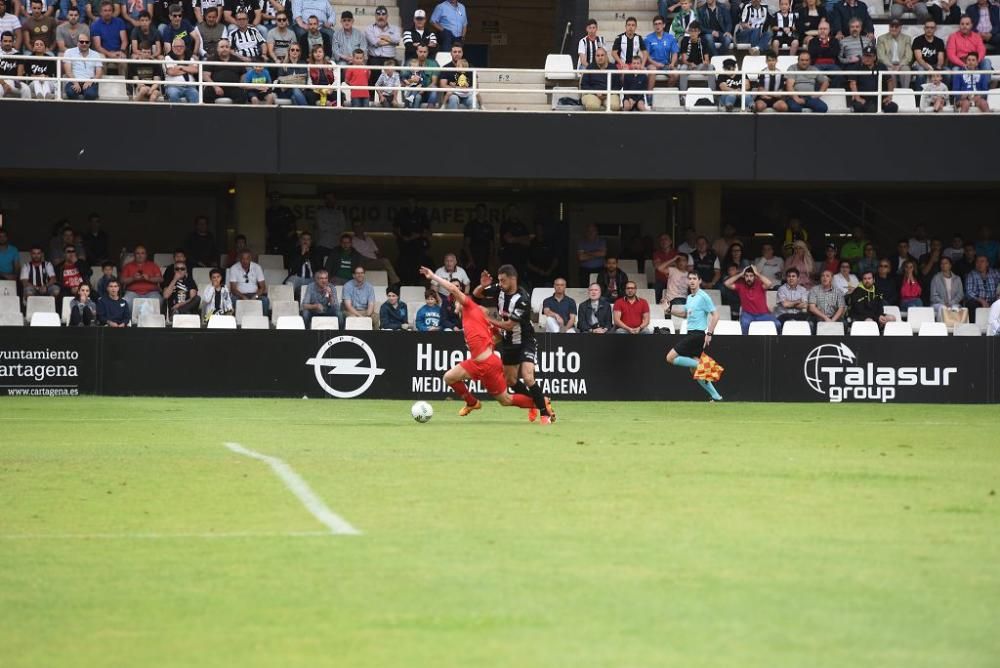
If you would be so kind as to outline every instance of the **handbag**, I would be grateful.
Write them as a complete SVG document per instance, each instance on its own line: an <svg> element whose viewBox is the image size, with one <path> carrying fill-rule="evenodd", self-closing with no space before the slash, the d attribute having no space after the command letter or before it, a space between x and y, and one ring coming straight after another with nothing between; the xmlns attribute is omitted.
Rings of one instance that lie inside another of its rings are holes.
<svg viewBox="0 0 1000 668"><path fill-rule="evenodd" d="M964 324L969 322L969 313L968 309L963 307L958 309L945 308L941 310L942 322L947 326L949 330L953 330L957 325Z"/></svg>
<svg viewBox="0 0 1000 668"><path fill-rule="evenodd" d="M704 352L699 356L698 366L695 370L693 376L695 380L703 380L711 382L716 382L721 379L724 369L718 362Z"/></svg>

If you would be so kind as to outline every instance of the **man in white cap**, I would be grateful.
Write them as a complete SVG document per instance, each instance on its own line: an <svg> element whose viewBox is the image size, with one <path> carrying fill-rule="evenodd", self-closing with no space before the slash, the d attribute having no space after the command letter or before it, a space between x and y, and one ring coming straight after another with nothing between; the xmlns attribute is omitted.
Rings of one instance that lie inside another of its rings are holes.
<svg viewBox="0 0 1000 668"><path fill-rule="evenodd" d="M413 25L403 32L402 40L405 50L404 62L408 62L416 58L416 47L420 44L428 45L429 53L432 58L436 55L438 45L436 33L428 27L426 12L420 8L414 12Z"/></svg>

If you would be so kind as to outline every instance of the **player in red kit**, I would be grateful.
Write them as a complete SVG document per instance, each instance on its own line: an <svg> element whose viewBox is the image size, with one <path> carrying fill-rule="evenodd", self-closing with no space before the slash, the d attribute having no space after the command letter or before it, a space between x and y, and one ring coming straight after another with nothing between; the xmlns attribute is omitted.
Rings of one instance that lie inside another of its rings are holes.
<svg viewBox="0 0 1000 668"><path fill-rule="evenodd" d="M471 354L470 358L451 368L444 374L444 381L465 403L458 415L463 416L481 408L482 404L470 391L466 383L471 380L482 382L488 393L502 405L531 409L535 407L534 399L524 394L509 394L502 364L498 356L494 354L494 327L488 322L484 310L454 284L437 276L428 267L421 267L420 272L427 280L447 290L455 300L456 308L461 312L463 332L466 344Z"/></svg>

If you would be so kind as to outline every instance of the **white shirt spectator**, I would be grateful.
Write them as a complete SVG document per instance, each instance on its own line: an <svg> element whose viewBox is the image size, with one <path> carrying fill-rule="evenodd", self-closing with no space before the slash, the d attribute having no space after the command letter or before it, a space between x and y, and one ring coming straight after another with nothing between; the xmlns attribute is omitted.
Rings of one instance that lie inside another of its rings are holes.
<svg viewBox="0 0 1000 668"><path fill-rule="evenodd" d="M996 300L992 305L990 309L989 316L987 334L991 336L1000 336L1000 300Z"/></svg>
<svg viewBox="0 0 1000 668"><path fill-rule="evenodd" d="M363 257L374 260L378 258L378 253L379 249L375 241L370 235L366 234L363 239L356 234L352 238L352 248L356 251Z"/></svg>
<svg viewBox="0 0 1000 668"><path fill-rule="evenodd" d="M399 28L391 25L387 25L383 28L374 22L365 29L365 35L368 45L367 53L370 56L389 58L395 57L396 45L400 44L401 40L401 34ZM386 44L381 44L379 39L383 36L388 37L390 41Z"/></svg>
<svg viewBox="0 0 1000 668"><path fill-rule="evenodd" d="M918 258L928 253L929 249L929 241L925 240L919 240L915 238L911 238L908 242L909 244L909 252L913 257Z"/></svg>
<svg viewBox="0 0 1000 668"><path fill-rule="evenodd" d="M470 284L470 278L464 269L457 265L453 271L449 272L443 265L435 271L435 275L445 280L450 281L457 279L461 282L463 291L468 292ZM447 290L439 287L439 291L442 295L447 294Z"/></svg>
<svg viewBox="0 0 1000 668"><path fill-rule="evenodd" d="M50 277L55 279L56 275L53 265L47 261L42 265L35 265L30 262L22 265L20 276L20 280L30 280L32 285L44 285Z"/></svg>
<svg viewBox="0 0 1000 668"><path fill-rule="evenodd" d="M846 278L839 272L833 276L832 283L834 288L841 292L842 295L845 295L857 288L859 282L857 278L854 274L851 274Z"/></svg>
<svg viewBox="0 0 1000 668"><path fill-rule="evenodd" d="M755 258L754 265L758 270L760 274L776 284L780 283L784 263L783 259L775 255L769 259L762 257Z"/></svg>
<svg viewBox="0 0 1000 668"><path fill-rule="evenodd" d="M79 48L74 47L66 50L64 58L70 60L73 77L77 79L88 79L95 78L96 71L103 68L103 56L91 48L86 56L81 55Z"/></svg>
<svg viewBox="0 0 1000 668"><path fill-rule="evenodd" d="M260 265L255 262L251 262L249 267L246 271L241 264L238 262L228 269L227 284L235 283L239 292L243 294L253 294L257 292L259 282L265 280L265 275Z"/></svg>

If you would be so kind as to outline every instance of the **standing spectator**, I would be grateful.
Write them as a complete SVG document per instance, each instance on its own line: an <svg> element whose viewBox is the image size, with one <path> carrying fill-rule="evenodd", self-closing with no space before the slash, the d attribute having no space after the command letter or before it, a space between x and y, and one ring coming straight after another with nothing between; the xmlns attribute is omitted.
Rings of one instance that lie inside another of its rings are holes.
<svg viewBox="0 0 1000 668"><path fill-rule="evenodd" d="M100 19L91 23L90 30L93 50L106 59L117 60L126 58L127 32L127 25L122 19L115 15L115 5L109 0L102 0L100 7Z"/></svg>
<svg viewBox="0 0 1000 668"><path fill-rule="evenodd" d="M604 264L607 253L606 241L598 236L598 229L595 224L591 223L585 227L584 236L580 239L577 249L577 257L579 265L579 285L590 285L590 274L598 272Z"/></svg>
<svg viewBox="0 0 1000 668"><path fill-rule="evenodd" d="M928 20L924 22L923 34L913 39L911 46L913 50L913 69L918 72L934 70L944 70L946 61L946 47L944 41L936 35L936 24L934 20ZM924 82L925 77L917 76L915 82L918 86Z"/></svg>
<svg viewBox="0 0 1000 668"><path fill-rule="evenodd" d="M378 246L373 238L367 235L363 221L359 219L352 222L352 247L360 257L361 264L366 270L385 271L389 285L397 285L400 280L391 262L382 255Z"/></svg>
<svg viewBox="0 0 1000 668"><path fill-rule="evenodd" d="M465 257L472 261L466 263L467 269L474 275L483 271L488 271L492 265L492 260L495 256L495 231L493 226L487 219L487 207L481 203L476 205L472 219L463 228L463 248Z"/></svg>
<svg viewBox="0 0 1000 668"><path fill-rule="evenodd" d="M526 261L527 274L529 281L533 287L547 287L552 285L557 275L559 262L555 250L546 237L545 225L538 221L535 225L535 233L529 244Z"/></svg>
<svg viewBox="0 0 1000 668"><path fill-rule="evenodd" d="M761 276L765 277L773 284L780 283L784 264L783 259L775 255L773 244L769 242L764 242L761 247L762 255L758 257L754 260L753 265L757 269Z"/></svg>
<svg viewBox="0 0 1000 668"><path fill-rule="evenodd" d="M956 310L964 306L965 294L961 277L953 273L952 261L947 257L942 257L939 264L940 270L931 280L929 293L930 297L930 304L935 310L937 320L944 320L941 311L945 309Z"/></svg>
<svg viewBox="0 0 1000 668"><path fill-rule="evenodd" d="M76 327L82 326L87 327L92 326L97 324L97 307L95 302L90 298L91 292L91 288L89 284L85 283L80 285L78 290L71 302L70 307L70 311L69 326Z"/></svg>
<svg viewBox="0 0 1000 668"><path fill-rule="evenodd" d="M732 19L730 8L717 0L708 0L698 11L698 20L704 32L712 56L719 55L719 48L715 44L720 44L722 53L728 53L735 50Z"/></svg>
<svg viewBox="0 0 1000 668"><path fill-rule="evenodd" d="M91 268L87 263L78 258L77 250L74 245L67 245L64 250L65 256L64 262L60 264L57 270L57 284L59 288L59 294L63 299L77 296L81 284L90 284Z"/></svg>
<svg viewBox="0 0 1000 668"><path fill-rule="evenodd" d="M842 2L834 4L830 11L831 17L831 28L836 38L842 41L849 30L850 23L854 20L858 20L864 33L870 40L874 39L874 25L866 4L857 0L843 0Z"/></svg>
<svg viewBox="0 0 1000 668"><path fill-rule="evenodd" d="M633 281L626 281L624 288L624 295L616 300L613 307L613 320L615 327L615 332L619 334L649 334L653 331L649 328L650 314L648 302L644 299L637 296L637 284Z"/></svg>
<svg viewBox="0 0 1000 668"><path fill-rule="evenodd" d="M770 41L770 33L767 29L768 18L769 14L767 6L761 4L760 0L752 0L744 5L740 14L740 19L734 33L736 42L748 42L751 46L751 54L756 55L768 49Z"/></svg>
<svg viewBox="0 0 1000 668"><path fill-rule="evenodd" d="M984 225L980 227L979 234L979 239L975 244L975 253L986 257L991 267L997 267L1000 262L1000 243L996 240L992 239L992 233L990 228Z"/></svg>
<svg viewBox="0 0 1000 668"><path fill-rule="evenodd" d="M201 300L198 293L198 286L189 273L187 263L175 260L172 266L172 275L162 291L162 295L165 301L166 310L171 320L176 314L199 314Z"/></svg>
<svg viewBox="0 0 1000 668"><path fill-rule="evenodd" d="M353 249L351 234L345 233L341 235L339 247L328 252L325 267L329 273L331 282L336 285L342 285L351 281L357 268L363 265L362 259L359 253Z"/></svg>
<svg viewBox="0 0 1000 668"><path fill-rule="evenodd" d="M648 55L645 42L641 36L636 34L637 22L636 17L627 17L625 24L625 31L617 36L612 45L612 56L616 69L627 69L634 55L639 55L642 63L646 62Z"/></svg>
<svg viewBox="0 0 1000 668"><path fill-rule="evenodd" d="M369 83L369 70L364 67L365 58L364 51L357 49L353 55L353 67L347 68L344 73L344 82L350 87L349 96L349 103L351 107L362 108L369 106L369 91L364 88Z"/></svg>
<svg viewBox="0 0 1000 668"><path fill-rule="evenodd" d="M836 289L840 290L845 297L849 294L853 293L859 284L859 280L855 274L851 273L851 262L841 259L839 265L838 271L833 277L833 284Z"/></svg>
<svg viewBox="0 0 1000 668"><path fill-rule="evenodd" d="M879 261L875 278L875 286L879 293L883 295L885 303L891 305L899 305L899 296L898 273L893 269L892 261L888 258L883 258Z"/></svg>
<svg viewBox="0 0 1000 668"><path fill-rule="evenodd" d="M966 9L966 14L970 19L974 29L979 35L985 45L995 52L1000 50L1000 7L988 0L977 0L976 4L969 5Z"/></svg>
<svg viewBox="0 0 1000 668"><path fill-rule="evenodd" d="M222 270L214 267L210 272L210 284L204 291L202 295L202 320L207 323L213 315L232 315L236 312L232 294L225 284Z"/></svg>
<svg viewBox="0 0 1000 668"><path fill-rule="evenodd" d="M418 285L421 281L419 267L431 264L427 254L431 232L428 213L425 208L419 206L412 197L408 199L407 206L400 209L395 216L393 231L397 241L398 257L395 267L402 283L406 285ZM467 237L470 226L466 225L465 232Z"/></svg>
<svg viewBox="0 0 1000 668"><path fill-rule="evenodd" d="M117 281L119 280L115 274L116 267L110 260L106 260L101 264L102 275L98 282L96 289L96 297L98 299L107 295L107 286L112 280Z"/></svg>
<svg viewBox="0 0 1000 668"><path fill-rule="evenodd" d="M302 287L311 284L314 280L315 274L319 272L323 266L323 255L312 246L312 235L306 230L299 235L299 245L288 257L287 261L289 274L284 283L293 286L293 292L296 298L300 297Z"/></svg>
<svg viewBox="0 0 1000 668"><path fill-rule="evenodd" d="M260 57L265 44L265 38L255 25L251 25L247 11L236 11L235 16L236 24L228 26L226 36L231 45L232 54L237 60L249 63L255 62Z"/></svg>
<svg viewBox="0 0 1000 668"><path fill-rule="evenodd" d="M210 104L221 98L229 98L233 104L246 104L247 100L246 92L241 88L236 86L240 81L243 67L237 67L240 63L232 54L229 38L224 37L217 43L217 54L213 64L206 65L203 69L205 82L213 85L208 85L203 88L204 103Z"/></svg>
<svg viewBox="0 0 1000 668"><path fill-rule="evenodd" d="M75 100L80 99L93 101L98 99L98 86L97 82L85 80L100 79L103 75L103 57L98 53L90 49L91 40L90 36L81 33L77 39L77 46L66 51L64 55L63 66L65 78L70 80L64 84L64 94L67 99Z"/></svg>
<svg viewBox="0 0 1000 668"><path fill-rule="evenodd" d="M464 293L468 294L471 282L471 280L467 273L462 267L458 266L457 258L454 253L447 253L443 259L443 265L435 271L436 275L450 282L458 282L459 286ZM439 289L443 297L448 294L447 290Z"/></svg>
<svg viewBox="0 0 1000 668"><path fill-rule="evenodd" d="M892 0L889 9L890 16L894 22L902 18L905 13L913 13L919 21L927 20L930 16L927 3L921 0Z"/></svg>
<svg viewBox="0 0 1000 668"><path fill-rule="evenodd" d="M30 248L30 255L29 262L21 267L20 276L22 287L22 293L25 300L31 296L50 296L57 297L60 291L56 281L56 271L52 264L46 260L41 246L35 245Z"/></svg>
<svg viewBox="0 0 1000 668"><path fill-rule="evenodd" d="M892 101L892 92L895 87L894 77L883 75L887 68L876 62L876 50L872 47L865 47L862 54L862 61L857 73L849 77L848 82L852 95L850 105L855 113L875 113L879 102L883 113L898 113L898 105ZM877 95L878 89L878 79L881 75L883 80L882 91L889 94L883 95L880 102Z"/></svg>
<svg viewBox="0 0 1000 668"><path fill-rule="evenodd" d="M889 72L904 72L908 74L899 74L895 83L909 89L911 64L913 59L913 53L912 38L902 32L900 19L893 19L890 23L889 32L879 37L876 41L876 48L878 60ZM917 5L923 6L922 2Z"/></svg>
<svg viewBox="0 0 1000 668"><path fill-rule="evenodd" d="M595 57L595 61L587 69L586 73L581 77L580 88L583 92L581 100L586 111L602 111L606 108L609 91L619 90L621 86L621 79L609 65L607 53L604 48L598 48ZM618 111L621 107L620 95L610 94L610 107L612 111Z"/></svg>
<svg viewBox="0 0 1000 668"><path fill-rule="evenodd" d="M804 95L793 95L784 99L790 112L800 112L804 109L809 109L814 113L827 113L828 105L818 96L813 93L823 93L829 88L830 82L828 77L811 64L811 57L808 51L803 51L798 54L798 60L796 64L788 68L785 78L787 90L794 93L808 93Z"/></svg>
<svg viewBox="0 0 1000 668"><path fill-rule="evenodd" d="M249 249L243 249L239 254L239 261L230 267L228 273L228 280L229 290L235 303L242 300L253 300L260 301L265 315L270 312L267 294L267 286L264 273L260 265L252 260L253 254Z"/></svg>
<svg viewBox="0 0 1000 668"><path fill-rule="evenodd" d="M195 267L214 267L219 261L220 253L214 237L209 230L207 216L200 215L195 218L194 230L184 244L186 255Z"/></svg>
<svg viewBox="0 0 1000 668"><path fill-rule="evenodd" d="M713 289L722 277L721 263L717 255L709 246L707 238L703 236L697 236L695 251L691 255L692 267L688 270L697 272L705 289Z"/></svg>
<svg viewBox="0 0 1000 668"><path fill-rule="evenodd" d="M809 312L815 322L842 322L845 314L845 302L844 297L839 290L835 289L832 284L832 273L828 270L823 270L820 276L820 284L813 287L809 293Z"/></svg>
<svg viewBox="0 0 1000 668"><path fill-rule="evenodd" d="M567 284L565 278L557 277L553 283L553 295L542 301L542 312L546 317L545 331L551 333L576 333L577 306L574 300L565 294Z"/></svg>
<svg viewBox="0 0 1000 668"><path fill-rule="evenodd" d="M686 298L689 293L687 281L689 255L680 252L665 263L665 271L667 278L661 299L657 302L669 307L667 315L677 315L682 318L685 312Z"/></svg>
<svg viewBox="0 0 1000 668"><path fill-rule="evenodd" d="M349 10L341 13L341 27L333 34L332 46L334 63L341 65L350 65L354 63L354 55L360 48L363 53L367 46L367 40L363 32L353 29L354 16Z"/></svg>
<svg viewBox="0 0 1000 668"><path fill-rule="evenodd" d="M342 318L351 317L368 317L372 318L374 329L379 329L378 314L376 310L376 300L373 287L365 280L365 269L358 265L353 272L353 280L348 282L344 285L342 293L343 303L343 309Z"/></svg>
<svg viewBox="0 0 1000 668"><path fill-rule="evenodd" d="M918 307L923 306L922 293L923 290L916 271L916 264L912 261L908 260L903 265L903 269L900 281L900 308L905 310L911 307Z"/></svg>
<svg viewBox="0 0 1000 668"><path fill-rule="evenodd" d="M870 271L866 271L862 276L861 282L851 293L851 301L850 312L852 321L873 321L877 323L881 331L887 322L895 320L895 316L884 314L885 298L877 289L874 278L874 274Z"/></svg>
<svg viewBox="0 0 1000 668"><path fill-rule="evenodd" d="M399 28L388 24L388 12L386 6L380 5L375 9L376 21L365 29L365 34L367 45L367 63L371 66L368 86L374 86L381 72L379 66L384 65L387 60L394 59L396 48L402 40Z"/></svg>
<svg viewBox="0 0 1000 668"><path fill-rule="evenodd" d="M118 280L111 279L106 286L107 294L99 299L96 306L97 321L99 325L114 328L124 328L131 325L131 308L129 302L120 295L121 286Z"/></svg>
<svg viewBox="0 0 1000 668"><path fill-rule="evenodd" d="M405 302L399 301L399 296L397 291L394 287L390 286L386 288L386 294L387 300L381 304L379 311L380 329L390 331L400 331L409 329L409 325L408 308Z"/></svg>
<svg viewBox="0 0 1000 668"><path fill-rule="evenodd" d="M596 283L591 283L588 289L588 299L580 304L578 310L578 332L583 333L604 334L609 332L613 327L612 305L602 296L601 286Z"/></svg>
<svg viewBox="0 0 1000 668"><path fill-rule="evenodd" d="M305 284L302 292L300 313L307 327L310 327L311 318L315 316L327 316L341 318L336 289L330 282L328 270L318 269L315 274L315 280Z"/></svg>
<svg viewBox="0 0 1000 668"><path fill-rule="evenodd" d="M987 96L989 91L991 74L987 73L975 73L979 70L983 69L975 53L969 53L966 57L966 71L953 76L952 90L957 93L955 100L955 111L961 113L967 113L972 107L976 107L981 113L991 113Z"/></svg>
<svg viewBox="0 0 1000 668"><path fill-rule="evenodd" d="M465 5L455 0L445 0L437 5L432 13L431 23L438 36L439 48L446 50L450 49L453 42L458 41L464 41L468 25L468 19Z"/></svg>
<svg viewBox="0 0 1000 668"><path fill-rule="evenodd" d="M973 30L972 19L967 15L961 18L958 31L951 34L948 39L946 46L946 52L949 65L954 69L965 69L967 65L966 58L970 53L976 54L978 61L982 62L984 70L993 68L988 60L983 63L986 51L982 36Z"/></svg>
<svg viewBox="0 0 1000 668"><path fill-rule="evenodd" d="M995 269L990 268L987 258L982 255L977 255L975 261L975 269L965 276L965 295L967 307L972 311L977 308L988 308L998 295L998 286L1000 286L1000 273Z"/></svg>
<svg viewBox="0 0 1000 668"><path fill-rule="evenodd" d="M324 205L316 210L315 217L315 244L320 252L327 252L331 251L339 246L341 237L347 230L347 221L342 211L336 207L336 194L332 191L326 191L323 195Z"/></svg>
<svg viewBox="0 0 1000 668"><path fill-rule="evenodd" d="M9 280L16 281L20 279L21 265L19 251L17 247L10 244L7 231L0 227L0 280Z"/></svg>
<svg viewBox="0 0 1000 668"><path fill-rule="evenodd" d="M293 28L299 38L303 37L310 28L308 24L310 18L316 18L316 29L326 35L327 39L332 41L335 21L335 16L333 5L327 0L292 0L290 15L294 17ZM303 53L308 53L311 49L303 48Z"/></svg>
<svg viewBox="0 0 1000 668"><path fill-rule="evenodd" d="M499 231L499 238L500 244L498 257L500 264L509 264L517 268L519 277L525 275L531 239L531 235L526 227L512 207L508 207Z"/></svg>
<svg viewBox="0 0 1000 668"><path fill-rule="evenodd" d="M609 303L613 303L625 295L625 289L628 278L625 272L619 269L616 255L609 254L605 257L603 270L597 274L596 282L601 288L601 294Z"/></svg>
<svg viewBox="0 0 1000 668"><path fill-rule="evenodd" d="M432 288L425 289L425 304L416 312L415 321L416 330L424 332L441 330L442 313L438 293Z"/></svg>
<svg viewBox="0 0 1000 668"><path fill-rule="evenodd" d="M126 290L124 297L132 311L133 303L136 298L144 298L160 300L160 286L162 282L161 270L153 261L149 260L146 248L142 245L137 245L133 252L134 260L122 266L121 281Z"/></svg>
<svg viewBox="0 0 1000 668"><path fill-rule="evenodd" d="M420 108L424 106L432 109L438 107L438 91L431 90L422 93L419 89L432 89L437 87L438 73L437 63L429 57L429 46L420 43L416 48L416 58L409 62L409 66L415 68L430 68L402 72L403 82L408 88L404 96L408 108Z"/></svg>
<svg viewBox="0 0 1000 668"><path fill-rule="evenodd" d="M780 333L782 322L771 313L766 300L766 291L771 288L772 284L770 280L760 274L753 265L749 265L742 272L730 276L724 283L725 287L735 292L739 299L740 305L740 322L743 334L747 336L751 322L773 322Z"/></svg>
<svg viewBox="0 0 1000 668"><path fill-rule="evenodd" d="M799 271L794 268L789 268L785 273L785 283L778 288L776 295L777 301L775 311L776 316L782 324L790 320L804 321L809 319L809 290L799 283Z"/></svg>
<svg viewBox="0 0 1000 668"><path fill-rule="evenodd" d="M662 301L662 294L669 280L667 263L679 255L673 244L673 238L668 234L661 234L657 240L657 248L654 252L652 258L655 270L654 279L654 285L656 300L658 304Z"/></svg>
<svg viewBox="0 0 1000 668"><path fill-rule="evenodd" d="M322 30L320 20L314 16L310 16L306 22L307 29L299 36L299 44L301 52L311 55L313 50L318 47L322 49L325 59L331 59L334 52L334 41L340 31L332 35ZM354 38L354 42L358 41L359 33L351 29L347 39ZM353 26L353 18L341 20L349 26Z"/></svg>
<svg viewBox="0 0 1000 668"><path fill-rule="evenodd" d="M196 63L185 61L185 43L183 39L178 37L172 41L169 52L164 59L164 70L165 96L168 102L173 103L185 102L193 104L199 103L199 88L190 82L197 82L199 67Z"/></svg>
<svg viewBox="0 0 1000 668"><path fill-rule="evenodd" d="M784 97L774 94L784 90L781 71L777 69L777 54L770 51L766 55L766 68L758 75L756 89L758 93L755 98L754 109L759 113L771 108L778 112L785 112L789 110Z"/></svg>
<svg viewBox="0 0 1000 668"><path fill-rule="evenodd" d="M414 13L412 26L402 33L402 42L404 46L404 61L409 62L417 57L417 46L422 45L427 46L431 56L437 53L438 46L437 35L428 27L426 13L423 9L417 9Z"/></svg>
<svg viewBox="0 0 1000 668"><path fill-rule="evenodd" d="M598 34L598 23L595 19L591 18L586 22L586 33L580 40L578 44L578 61L577 63L578 69L586 69L595 62L597 50L605 48L605 43L603 37Z"/></svg>
<svg viewBox="0 0 1000 668"><path fill-rule="evenodd" d="M90 33L89 27L81 18L80 10L76 7L70 7L66 12L66 21L58 26L56 30L56 47L58 53L63 54L78 44L78 40L81 35L89 39ZM0 0L1 5L4 0Z"/></svg>
<svg viewBox="0 0 1000 668"><path fill-rule="evenodd" d="M225 35L226 31L226 27L219 19L219 9L216 7L210 7L203 10L203 21L197 25L197 30L202 41L203 58L209 60L216 60L218 52L218 43Z"/></svg>

